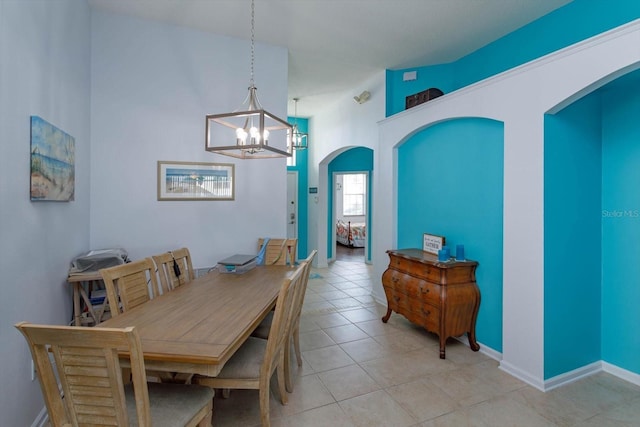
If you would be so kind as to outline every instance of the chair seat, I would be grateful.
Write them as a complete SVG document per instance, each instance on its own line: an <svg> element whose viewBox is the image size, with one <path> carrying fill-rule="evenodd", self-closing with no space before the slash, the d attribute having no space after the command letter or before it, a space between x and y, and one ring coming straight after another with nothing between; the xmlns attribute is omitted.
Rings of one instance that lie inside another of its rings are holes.
<svg viewBox="0 0 640 427"><path fill-rule="evenodd" d="M210 387L195 385L148 383L148 389L151 416L154 427L171 427L188 425L195 415L213 399L214 392ZM125 392L128 418L131 426L138 426L135 404L135 399L132 384L125 385Z"/></svg>
<svg viewBox="0 0 640 427"><path fill-rule="evenodd" d="M221 372L216 378L223 379L252 379L259 378L261 366L264 360L267 345L267 341L259 338L249 337L245 342L224 366Z"/></svg>
<svg viewBox="0 0 640 427"><path fill-rule="evenodd" d="M269 312L268 314L262 321L258 326L252 333L251 336L254 337L264 339L268 339L269 333L273 319L273 312Z"/></svg>

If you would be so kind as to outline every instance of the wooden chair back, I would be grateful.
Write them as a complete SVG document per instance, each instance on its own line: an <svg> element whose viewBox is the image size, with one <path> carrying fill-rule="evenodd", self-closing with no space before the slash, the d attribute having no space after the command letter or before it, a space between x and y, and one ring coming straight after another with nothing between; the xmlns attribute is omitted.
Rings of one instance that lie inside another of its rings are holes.
<svg viewBox="0 0 640 427"><path fill-rule="evenodd" d="M140 340L136 330L132 327L122 329L35 325L24 322L16 325L28 342L34 362L36 366L51 425L56 426L102 425L129 426L130 422L127 413L124 386L118 350L128 349L130 355L130 365L136 404L137 426L151 426L149 398ZM56 377L58 377L64 394L64 400L61 396Z"/></svg>
<svg viewBox="0 0 640 427"><path fill-rule="evenodd" d="M112 316L116 316L125 311L129 310L154 298L159 291L154 264L151 258L146 258L137 261L100 270L105 286Z"/></svg>
<svg viewBox="0 0 640 427"><path fill-rule="evenodd" d="M267 247L265 251L265 265L294 265L296 260L298 238L289 239L275 238L270 238L267 244ZM261 238L258 241L258 251L261 251L265 239Z"/></svg>
<svg viewBox="0 0 640 427"><path fill-rule="evenodd" d="M195 279L195 273L188 248L182 248L153 256L152 258L157 268L161 288L163 293L174 289Z"/></svg>
<svg viewBox="0 0 640 427"><path fill-rule="evenodd" d="M298 297L302 282L302 275L304 271L305 264L303 263L297 269L291 278L287 280L283 283L279 292L267 343L264 359L261 368L260 379L268 389L270 378L277 367L284 359L284 352L289 351L288 346L291 327L295 314L295 308L294 304Z"/></svg>

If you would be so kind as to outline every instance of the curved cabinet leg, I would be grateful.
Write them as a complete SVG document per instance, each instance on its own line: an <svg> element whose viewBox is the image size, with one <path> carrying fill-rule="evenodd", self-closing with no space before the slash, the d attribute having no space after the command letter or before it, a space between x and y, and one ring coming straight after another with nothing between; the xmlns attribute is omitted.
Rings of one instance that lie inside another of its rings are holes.
<svg viewBox="0 0 640 427"><path fill-rule="evenodd" d="M387 312L383 318L381 319L383 323L387 323L388 319L389 319L392 312L391 308L389 308L388 307Z"/></svg>
<svg viewBox="0 0 640 427"><path fill-rule="evenodd" d="M468 339L470 347L473 351L478 351L480 348L479 344L477 343L475 335L475 331L471 331L466 335L468 335Z"/></svg>
<svg viewBox="0 0 640 427"><path fill-rule="evenodd" d="M440 359L445 359L445 354L446 338L443 338L442 336L440 337L439 338L440 350L440 354L439 355Z"/></svg>

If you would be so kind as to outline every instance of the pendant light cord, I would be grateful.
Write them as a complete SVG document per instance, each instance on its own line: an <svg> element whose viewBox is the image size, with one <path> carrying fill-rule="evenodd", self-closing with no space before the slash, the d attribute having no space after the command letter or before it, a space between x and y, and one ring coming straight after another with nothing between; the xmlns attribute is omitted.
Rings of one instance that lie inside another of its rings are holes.
<svg viewBox="0 0 640 427"><path fill-rule="evenodd" d="M254 0L252 0L251 3L251 54L250 77L250 87L255 87L254 78L254 64L255 50L254 46L255 34L255 7Z"/></svg>

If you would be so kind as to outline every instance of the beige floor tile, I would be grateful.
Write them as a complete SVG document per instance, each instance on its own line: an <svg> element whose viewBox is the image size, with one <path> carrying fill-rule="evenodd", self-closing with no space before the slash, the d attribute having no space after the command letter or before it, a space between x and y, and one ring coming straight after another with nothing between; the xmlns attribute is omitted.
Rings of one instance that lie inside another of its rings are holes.
<svg viewBox="0 0 640 427"><path fill-rule="evenodd" d="M428 378L419 380L391 387L386 389L387 393L397 402L417 419L423 421L435 418L458 409L456 402L438 387L428 381Z"/></svg>
<svg viewBox="0 0 640 427"><path fill-rule="evenodd" d="M362 362L392 356L393 352L391 349L387 348L376 341L372 338L368 337L360 340L345 343L341 344L341 348L354 360L357 362Z"/></svg>
<svg viewBox="0 0 640 427"><path fill-rule="evenodd" d="M350 296L339 290L334 290L332 291L322 291L317 293L317 295L323 298L328 301L345 298L347 298Z"/></svg>
<svg viewBox="0 0 640 427"><path fill-rule="evenodd" d="M313 321L312 319L307 316L302 316L300 319L299 328L299 332L302 333L320 330L320 326Z"/></svg>
<svg viewBox="0 0 640 427"><path fill-rule="evenodd" d="M346 281L336 282L332 283L332 284L335 288L345 292L348 290L361 289L363 289L363 287L357 283L347 280ZM369 294L371 292L369 288L368 290Z"/></svg>
<svg viewBox="0 0 640 427"><path fill-rule="evenodd" d="M628 393L632 393L638 387L630 385L628 386L622 384L625 382L614 381L609 374L602 373L591 376L574 383L555 389L550 392L564 397L594 408L599 412L607 410L626 401L631 397Z"/></svg>
<svg viewBox="0 0 640 427"><path fill-rule="evenodd" d="M284 416L300 413L310 409L321 407L336 402L329 391L324 385L317 375L308 375L298 379L294 385L293 393L288 394L288 404L280 408L280 413Z"/></svg>
<svg viewBox="0 0 640 427"><path fill-rule="evenodd" d="M557 425L563 427L573 426L594 416L597 412L595 408L584 405L562 396L551 392L546 393L529 386L526 386L518 390L508 393L510 398L528 406L547 419Z"/></svg>
<svg viewBox="0 0 640 427"><path fill-rule="evenodd" d="M303 303L302 314L325 314L337 311L336 310L336 307L328 301L324 300L316 302L308 303Z"/></svg>
<svg viewBox="0 0 640 427"><path fill-rule="evenodd" d="M635 399L616 406L581 423L580 426L591 427L638 427L640 424L640 399Z"/></svg>
<svg viewBox="0 0 640 427"><path fill-rule="evenodd" d="M458 368L453 371L438 373L429 377L430 381L436 385L455 400L461 406L470 406L490 399L499 394L498 390L486 382L479 379L478 376L463 368Z"/></svg>
<svg viewBox="0 0 640 427"><path fill-rule="evenodd" d="M400 331L392 325L387 323L383 323L380 319L374 319L376 320L371 320L360 322L355 323L356 325L370 336L373 337L381 335L390 334L394 334Z"/></svg>
<svg viewBox="0 0 640 427"><path fill-rule="evenodd" d="M472 415L469 408L463 408L463 409L452 412L419 424L419 427L504 427L486 424L485 421ZM516 427L516 425L512 426Z"/></svg>
<svg viewBox="0 0 640 427"><path fill-rule="evenodd" d="M364 288L357 286L354 287L346 289L340 289L345 293L353 297L364 296L370 296L371 294L371 290L367 288Z"/></svg>
<svg viewBox="0 0 640 427"><path fill-rule="evenodd" d="M391 426L398 427L412 426L418 423L416 419L396 402L383 390L379 390L374 392L338 402L341 407L347 415L349 415L354 425L358 427L387 427Z"/></svg>
<svg viewBox="0 0 640 427"><path fill-rule="evenodd" d="M310 332L300 333L300 345L301 351L313 350L314 349L331 346L337 344L322 330L316 330Z"/></svg>
<svg viewBox="0 0 640 427"><path fill-rule="evenodd" d="M348 415L346 415L342 409L336 402L328 405L313 409L297 414L288 417L284 417L272 420L271 427L355 427Z"/></svg>
<svg viewBox="0 0 640 427"><path fill-rule="evenodd" d="M512 399L504 395L501 395L473 406L469 408L469 413L472 417L482 419L486 425L498 427L504 426L523 427L554 427L554 424L543 417L531 408Z"/></svg>
<svg viewBox="0 0 640 427"><path fill-rule="evenodd" d="M334 346L326 347L319 349L307 351L303 352L303 357L315 372L321 372L346 366L350 365L355 363L353 359L337 345Z"/></svg>
<svg viewBox="0 0 640 427"><path fill-rule="evenodd" d="M336 308L340 309L361 308L364 304L355 298L348 297L345 298L330 300L331 304L335 306Z"/></svg>
<svg viewBox="0 0 640 427"><path fill-rule="evenodd" d="M428 346L433 347L432 341L425 338L402 332L401 333L381 335L374 337L375 340L382 345L390 348L397 352L407 352L424 348Z"/></svg>
<svg viewBox="0 0 640 427"><path fill-rule="evenodd" d="M322 328L327 328L344 325L350 324L351 322L339 313L328 313L330 314L316 315L311 318L316 324Z"/></svg>
<svg viewBox="0 0 640 427"><path fill-rule="evenodd" d="M358 309L341 311L341 314L346 318L352 322L359 322L371 320L378 319L378 316L374 313L364 308Z"/></svg>
<svg viewBox="0 0 640 427"><path fill-rule="evenodd" d="M346 325L338 326L324 329L324 332L331 337L333 341L339 344L363 339L369 338L369 336L359 328L356 325L350 324Z"/></svg>
<svg viewBox="0 0 640 427"><path fill-rule="evenodd" d="M350 365L345 367L320 373L317 375L333 396L336 401L340 401L381 389L380 387L364 370L357 365Z"/></svg>

